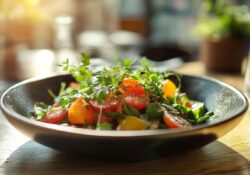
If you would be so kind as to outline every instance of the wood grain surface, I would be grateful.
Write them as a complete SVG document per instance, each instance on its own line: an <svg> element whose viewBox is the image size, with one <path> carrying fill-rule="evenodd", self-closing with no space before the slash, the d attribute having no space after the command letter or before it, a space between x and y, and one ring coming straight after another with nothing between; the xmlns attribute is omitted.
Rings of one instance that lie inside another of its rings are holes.
<svg viewBox="0 0 250 175"><path fill-rule="evenodd" d="M51 175L82 174L93 175L102 174L106 175L117 174L136 175L141 174L147 175L152 174L185 175L201 174L207 175L224 174L235 175L239 174L246 175L250 174L250 115L248 111L239 125L226 135L218 140L204 147L192 151L155 160L133 163L108 162L88 159L83 156L77 155L73 153L65 153L57 151L39 144L22 135L11 126L0 113L0 174L9 174L38 175L46 174ZM178 72L190 74L201 75L205 74L222 80L242 90L243 83L243 79L242 75L227 75L223 74L207 73L200 62L192 62L185 65L177 70Z"/></svg>

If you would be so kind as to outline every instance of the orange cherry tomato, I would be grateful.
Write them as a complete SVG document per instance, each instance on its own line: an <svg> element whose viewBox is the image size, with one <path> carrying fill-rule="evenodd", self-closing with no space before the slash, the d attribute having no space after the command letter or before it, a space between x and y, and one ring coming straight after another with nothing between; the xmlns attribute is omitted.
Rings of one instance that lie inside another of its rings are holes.
<svg viewBox="0 0 250 175"><path fill-rule="evenodd" d="M48 123L57 123L63 121L68 115L68 110L64 109L54 109L46 113L45 118L44 116L43 121L47 122Z"/></svg>
<svg viewBox="0 0 250 175"><path fill-rule="evenodd" d="M163 119L165 124L170 128L188 128L192 126L190 122L189 122L183 118L177 115L174 115L167 111L164 111Z"/></svg>
<svg viewBox="0 0 250 175"><path fill-rule="evenodd" d="M68 115L69 123L74 124L87 124L92 125L96 123L96 118L94 112L92 108L89 104L86 103L84 99L81 98L76 100L70 105Z"/></svg>
<svg viewBox="0 0 250 175"><path fill-rule="evenodd" d="M144 88L138 80L128 79L126 78L125 80L124 78L119 86L119 89L121 93L126 94L136 94L140 95L142 94L146 94L145 90Z"/></svg>
<svg viewBox="0 0 250 175"><path fill-rule="evenodd" d="M164 84L163 87L163 96L165 99L171 96L174 96L177 88L176 87L176 86L171 80L167 79Z"/></svg>

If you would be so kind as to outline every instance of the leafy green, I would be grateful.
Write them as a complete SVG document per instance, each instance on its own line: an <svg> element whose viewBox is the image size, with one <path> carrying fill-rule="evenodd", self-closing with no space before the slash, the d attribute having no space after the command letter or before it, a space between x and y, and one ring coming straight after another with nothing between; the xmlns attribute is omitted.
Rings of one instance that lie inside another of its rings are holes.
<svg viewBox="0 0 250 175"><path fill-rule="evenodd" d="M97 124L96 129L103 130L112 130L112 124L108 123L104 122L106 123L101 123Z"/></svg>
<svg viewBox="0 0 250 175"><path fill-rule="evenodd" d="M122 106L122 107L124 114L129 115L135 116L139 117L140 115L139 111L136 109L130 106L127 106L123 101Z"/></svg>
<svg viewBox="0 0 250 175"><path fill-rule="evenodd" d="M194 114L195 119L197 120L202 116L205 114L205 107L204 103L200 102L196 102L192 104L192 110Z"/></svg>
<svg viewBox="0 0 250 175"><path fill-rule="evenodd" d="M56 98L56 96L51 89L48 89L48 92L50 96L54 99Z"/></svg>
<svg viewBox="0 0 250 175"><path fill-rule="evenodd" d="M50 89L49 92L54 99L54 103L59 103L61 108L68 109L73 101L78 98L83 98L87 103L92 100L95 100L100 105L101 109L98 115L98 121L96 125L96 129L105 130L111 130L113 126L109 123L100 123L102 115L109 117L114 120L119 124L126 116L134 116L146 120L150 123L158 122L162 125L162 117L165 110L175 115L177 115L187 120L193 124L197 124L205 122L213 113L204 113L206 112L204 103L198 102L192 102L192 108L186 106L186 103L190 102L190 101L186 94L180 92L181 86L181 75L173 72L167 72L161 73L153 71L149 67L148 62L146 58L142 58L141 63L141 68L134 71L132 69L133 61L130 59L126 59L114 66L105 68L103 70L95 71L91 70L90 65L90 59L89 55L85 53L81 53L82 59L80 66L71 65L68 60L62 63L63 69L71 73L71 74L80 85L79 87L75 88L71 87L67 87L66 83L62 82L57 97ZM126 92L126 86L122 87L122 81L126 78L131 78L140 82L140 87L144 87L147 96L150 101L146 108L142 110L138 110L135 108L127 105L124 101L124 95L121 88ZM121 103L123 112L122 114L116 111L108 112L102 110L103 101L108 98L113 98ZM175 95L166 99L163 96L163 87L164 83L167 79L171 79L177 86ZM47 112L57 107L55 107L41 103L36 103L34 107L37 119L40 120L44 117Z"/></svg>
<svg viewBox="0 0 250 175"><path fill-rule="evenodd" d="M203 116L199 118L196 122L196 124L200 124L205 122L206 121L212 116L214 115L214 113L210 111L208 112Z"/></svg>
<svg viewBox="0 0 250 175"><path fill-rule="evenodd" d="M64 82L62 82L60 88L59 94L58 95L60 96L64 94L66 87L66 83Z"/></svg>
<svg viewBox="0 0 250 175"><path fill-rule="evenodd" d="M37 116L37 120L41 120L49 110L49 106L46 104L42 102L38 102L34 104L34 107L35 113Z"/></svg>
<svg viewBox="0 0 250 175"><path fill-rule="evenodd" d="M147 119L150 120L157 120L161 119L161 118L163 115L163 109L161 105L162 104L156 103L150 103L147 107L146 111Z"/></svg>

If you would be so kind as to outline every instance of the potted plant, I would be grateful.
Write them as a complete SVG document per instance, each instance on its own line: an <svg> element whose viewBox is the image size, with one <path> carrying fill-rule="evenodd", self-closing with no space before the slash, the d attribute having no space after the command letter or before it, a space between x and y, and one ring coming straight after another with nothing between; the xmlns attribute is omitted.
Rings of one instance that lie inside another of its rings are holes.
<svg viewBox="0 0 250 175"><path fill-rule="evenodd" d="M204 61L206 69L210 71L231 72L240 72L243 59L247 54L248 48L248 40L250 36L250 14L246 6L238 6L230 4L228 2L220 0L215 1L211 0L205 0L202 5L202 14L201 14L194 32L203 38L203 41L201 47L200 58Z"/></svg>

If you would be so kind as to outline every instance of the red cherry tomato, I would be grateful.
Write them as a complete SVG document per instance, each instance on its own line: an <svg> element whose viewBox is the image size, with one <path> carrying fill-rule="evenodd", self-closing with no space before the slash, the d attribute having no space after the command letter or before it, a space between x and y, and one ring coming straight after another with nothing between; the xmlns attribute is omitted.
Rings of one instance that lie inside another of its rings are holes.
<svg viewBox="0 0 250 175"><path fill-rule="evenodd" d="M142 87L135 87L133 88L128 88L124 93L124 95L129 94L144 95L146 95L145 89Z"/></svg>
<svg viewBox="0 0 250 175"><path fill-rule="evenodd" d="M189 101L188 100L185 104L186 107L191 108L192 106L191 102ZM182 104L184 104L184 101L182 97L180 100L181 105Z"/></svg>
<svg viewBox="0 0 250 175"><path fill-rule="evenodd" d="M124 96L124 101L127 105L135 108L139 110L142 110L146 108L149 103L149 99L148 96L144 95L143 95L127 94L125 95Z"/></svg>
<svg viewBox="0 0 250 175"><path fill-rule="evenodd" d="M186 107L191 108L192 106L192 105L189 100L187 103L186 101L186 105L185 103Z"/></svg>
<svg viewBox="0 0 250 175"><path fill-rule="evenodd" d="M65 119L68 115L68 110L64 109L54 109L46 113L45 118L44 116L43 121L47 122L48 123L57 123Z"/></svg>
<svg viewBox="0 0 250 175"><path fill-rule="evenodd" d="M145 109L149 102L149 98L147 97L146 92L144 88L138 80L135 80L127 78L128 79L123 79L119 87L120 92L123 94L123 98L125 102L127 105L135 108L139 110Z"/></svg>
<svg viewBox="0 0 250 175"><path fill-rule="evenodd" d="M93 110L90 105L85 102L85 100L80 98L76 100L70 105L68 118L70 123L73 124L87 124L92 125L96 123L96 118Z"/></svg>
<svg viewBox="0 0 250 175"><path fill-rule="evenodd" d="M169 111L164 111L163 119L165 124L170 128L188 128L192 126L191 123L188 122L188 121L181 117L177 115L174 115L168 112Z"/></svg>
<svg viewBox="0 0 250 175"><path fill-rule="evenodd" d="M117 111L117 109L119 102L117 99L109 99L111 98L107 99L103 101L100 103L99 104L96 100L92 100L89 102L92 108L96 111L100 112L102 108L102 112L106 112Z"/></svg>

